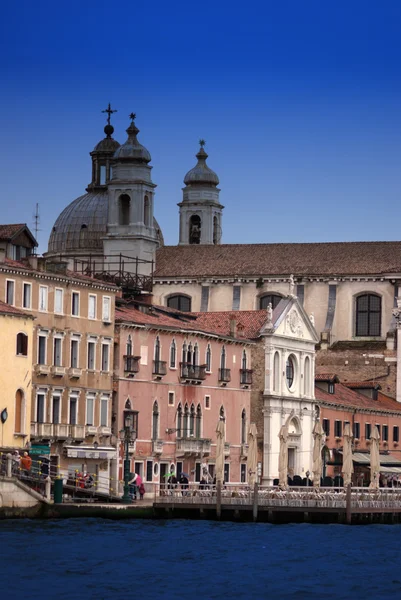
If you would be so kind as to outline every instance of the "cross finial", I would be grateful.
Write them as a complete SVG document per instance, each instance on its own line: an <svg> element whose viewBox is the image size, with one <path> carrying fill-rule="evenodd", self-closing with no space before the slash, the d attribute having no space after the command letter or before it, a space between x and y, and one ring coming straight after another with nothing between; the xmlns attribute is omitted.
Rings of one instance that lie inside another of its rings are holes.
<svg viewBox="0 0 401 600"><path fill-rule="evenodd" d="M107 113L108 115L107 122L109 126L110 124L110 118L113 113L117 112L117 110L115 110L111 109L111 106L109 102L107 109L103 110L102 109L102 113Z"/></svg>
<svg viewBox="0 0 401 600"><path fill-rule="evenodd" d="M200 139L199 142L199 143L202 149L204 147L206 142L205 141L204 139Z"/></svg>
<svg viewBox="0 0 401 600"><path fill-rule="evenodd" d="M136 114L132 112L131 112L129 116L129 117L133 123L134 119L135 121L136 115Z"/></svg>

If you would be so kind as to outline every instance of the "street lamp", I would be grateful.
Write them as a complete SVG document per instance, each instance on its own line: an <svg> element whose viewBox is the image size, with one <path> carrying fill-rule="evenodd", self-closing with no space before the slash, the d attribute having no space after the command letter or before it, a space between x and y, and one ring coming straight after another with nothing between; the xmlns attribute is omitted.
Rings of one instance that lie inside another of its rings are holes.
<svg viewBox="0 0 401 600"><path fill-rule="evenodd" d="M129 445L136 440L138 428L138 411L126 411L124 413L124 427L120 432L121 439L124 443L124 491L122 499L122 502L127 503L131 503L131 499L129 493L130 464L129 451Z"/></svg>

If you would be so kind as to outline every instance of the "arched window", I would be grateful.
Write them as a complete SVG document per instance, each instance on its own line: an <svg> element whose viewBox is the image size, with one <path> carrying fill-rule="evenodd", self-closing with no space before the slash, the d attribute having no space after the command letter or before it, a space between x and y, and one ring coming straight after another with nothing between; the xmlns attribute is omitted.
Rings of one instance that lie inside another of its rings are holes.
<svg viewBox="0 0 401 600"><path fill-rule="evenodd" d="M17 355L27 356L28 352L28 336L23 333L19 333L17 334L16 347L16 351Z"/></svg>
<svg viewBox="0 0 401 600"><path fill-rule="evenodd" d="M207 345L206 356L206 370L207 372L211 372L211 348L210 344Z"/></svg>
<svg viewBox="0 0 401 600"><path fill-rule="evenodd" d="M155 362L157 362L157 364L160 360L160 341L159 336L157 336L155 341L154 358Z"/></svg>
<svg viewBox="0 0 401 600"><path fill-rule="evenodd" d="M130 221L130 208L131 200L129 194L122 194L119 198L119 225L129 225Z"/></svg>
<svg viewBox="0 0 401 600"><path fill-rule="evenodd" d="M180 294L170 296L167 300L167 306L174 309L179 310L183 312L191 312L191 298L188 296Z"/></svg>
<svg viewBox="0 0 401 600"><path fill-rule="evenodd" d="M179 439L182 435L182 409L181 402L178 406L177 411L177 420L176 424L177 432L177 437L179 437Z"/></svg>
<svg viewBox="0 0 401 600"><path fill-rule="evenodd" d="M132 356L133 354L132 338L131 335L128 335L126 347L126 355L128 356Z"/></svg>
<svg viewBox="0 0 401 600"><path fill-rule="evenodd" d="M213 244L219 244L221 239L221 229L219 223L218 217L215 215L213 219Z"/></svg>
<svg viewBox="0 0 401 600"><path fill-rule="evenodd" d="M199 364L199 350L198 345L196 342L194 346L193 357L193 366L198 366Z"/></svg>
<svg viewBox="0 0 401 600"><path fill-rule="evenodd" d="M242 359L242 367L241 367L243 371L246 371L247 369L247 357L246 350L243 350Z"/></svg>
<svg viewBox="0 0 401 600"><path fill-rule="evenodd" d="M201 219L199 215L192 215L190 219L189 226L189 244L200 244L201 236Z"/></svg>
<svg viewBox="0 0 401 600"><path fill-rule="evenodd" d="M195 417L195 408L193 404L191 406L190 413L189 428L189 432L190 436L194 436Z"/></svg>
<svg viewBox="0 0 401 600"><path fill-rule="evenodd" d="M155 401L153 405L152 422L152 440L157 440L158 436L159 426L159 410L157 401Z"/></svg>
<svg viewBox="0 0 401 600"><path fill-rule="evenodd" d="M201 438L201 428L202 416L202 412L200 404L198 404L196 411L196 420L195 435L197 439Z"/></svg>
<svg viewBox="0 0 401 600"><path fill-rule="evenodd" d="M282 298L283 297L277 294L273 294L269 293L264 295L259 298L259 308L262 309L267 309L268 306L271 302L272 308L274 310Z"/></svg>
<svg viewBox="0 0 401 600"><path fill-rule="evenodd" d="M223 346L221 352L220 368L223 370L226 368L226 353L225 346Z"/></svg>
<svg viewBox="0 0 401 600"><path fill-rule="evenodd" d="M15 396L15 433L24 433L25 409L25 399L24 394L22 390L18 389Z"/></svg>
<svg viewBox="0 0 401 600"><path fill-rule="evenodd" d="M287 385L289 389L292 387L294 380L294 373L295 371L294 360L292 356L287 357L286 366L286 377Z"/></svg>
<svg viewBox="0 0 401 600"><path fill-rule="evenodd" d="M374 294L364 294L356 298L356 319L355 336L381 336L381 297Z"/></svg>
<svg viewBox="0 0 401 600"><path fill-rule="evenodd" d="M188 437L189 423L189 411L188 406L186 403L184 409L183 428L183 437Z"/></svg>
<svg viewBox="0 0 401 600"><path fill-rule="evenodd" d="M241 444L246 444L246 410L244 409L242 410L241 419Z"/></svg>
<svg viewBox="0 0 401 600"><path fill-rule="evenodd" d="M279 354L277 351L274 355L273 374L273 390L276 394L280 392L280 359Z"/></svg>
<svg viewBox="0 0 401 600"><path fill-rule="evenodd" d="M125 409L127 410L131 410L132 408L131 402L130 399L127 399L125 405Z"/></svg>
<svg viewBox="0 0 401 600"><path fill-rule="evenodd" d="M304 392L305 396L310 396L311 392L310 390L311 370L311 365L309 357L305 357L304 368Z"/></svg>
<svg viewBox="0 0 401 600"><path fill-rule="evenodd" d="M186 363L190 365L192 364L192 360L193 352L192 344L191 343L188 345L186 359Z"/></svg>
<svg viewBox="0 0 401 600"><path fill-rule="evenodd" d="M176 343L174 339L173 338L170 348L170 368L176 368Z"/></svg>
<svg viewBox="0 0 401 600"><path fill-rule="evenodd" d="M144 197L144 222L145 226L149 227L150 225L150 203L149 198L146 194Z"/></svg>

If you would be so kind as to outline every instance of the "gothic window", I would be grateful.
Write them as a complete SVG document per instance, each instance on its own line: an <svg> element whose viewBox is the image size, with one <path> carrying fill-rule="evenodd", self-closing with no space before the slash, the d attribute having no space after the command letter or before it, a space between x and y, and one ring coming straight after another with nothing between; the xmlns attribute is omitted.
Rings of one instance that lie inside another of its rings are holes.
<svg viewBox="0 0 401 600"><path fill-rule="evenodd" d="M127 399L125 405L125 409L127 410L131 410L132 408L131 402L130 399Z"/></svg>
<svg viewBox="0 0 401 600"><path fill-rule="evenodd" d="M246 371L247 369L247 355L245 350L243 350L242 361L242 370Z"/></svg>
<svg viewBox="0 0 401 600"><path fill-rule="evenodd" d="M286 366L286 377L287 385L289 389L292 387L294 380L294 370L295 372L294 364L294 360L292 356L287 357Z"/></svg>
<svg viewBox="0 0 401 600"><path fill-rule="evenodd" d="M187 352L187 344L184 342L182 350L182 363L185 364L186 364Z"/></svg>
<svg viewBox="0 0 401 600"><path fill-rule="evenodd" d="M364 294L356 298L356 321L355 336L381 336L381 297L374 294Z"/></svg>
<svg viewBox="0 0 401 600"><path fill-rule="evenodd" d="M170 368L176 368L176 343L174 339L173 338L170 348Z"/></svg>
<svg viewBox="0 0 401 600"><path fill-rule="evenodd" d="M189 421L189 411L188 406L186 403L184 409L183 428L183 437L188 437Z"/></svg>
<svg viewBox="0 0 401 600"><path fill-rule="evenodd" d="M146 194L144 197L144 222L145 226L149 227L150 225L150 203L149 198Z"/></svg>
<svg viewBox="0 0 401 600"><path fill-rule="evenodd" d="M201 218L197 215L192 215L190 219L189 226L189 243L192 244L200 244L201 236Z"/></svg>
<svg viewBox="0 0 401 600"><path fill-rule="evenodd" d="M191 342L188 346L186 360L187 364L191 365L192 363L192 358L193 352L192 345Z"/></svg>
<svg viewBox="0 0 401 600"><path fill-rule="evenodd" d="M244 408L241 415L241 444L245 444L246 442L246 412Z"/></svg>
<svg viewBox="0 0 401 600"><path fill-rule="evenodd" d="M221 370L225 370L226 368L226 353L225 346L223 346L221 352L220 366Z"/></svg>
<svg viewBox="0 0 401 600"><path fill-rule="evenodd" d="M219 412L219 416L221 420L225 420L225 411L223 406L222 405Z"/></svg>
<svg viewBox="0 0 401 600"><path fill-rule="evenodd" d="M129 225L130 221L130 208L131 200L128 194L122 194L119 198L119 225Z"/></svg>
<svg viewBox="0 0 401 600"><path fill-rule="evenodd" d="M24 394L22 390L18 389L15 396L15 433L24 433L24 417L25 409Z"/></svg>
<svg viewBox="0 0 401 600"><path fill-rule="evenodd" d="M277 294L273 294L269 293L264 295L259 298L259 308L262 309L267 309L268 306L271 302L272 306L273 311L274 310L282 298L283 297Z"/></svg>
<svg viewBox="0 0 401 600"><path fill-rule="evenodd" d="M132 343L132 339L131 335L128 335L126 347L126 355L128 356L132 356L133 354L132 355L133 348Z"/></svg>
<svg viewBox="0 0 401 600"><path fill-rule="evenodd" d="M193 404L191 406L190 413L189 430L190 436L194 436L195 415L195 408Z"/></svg>
<svg viewBox="0 0 401 600"><path fill-rule="evenodd" d="M17 335L16 348L16 354L22 356L27 356L28 350L28 336L23 333L18 333Z"/></svg>
<svg viewBox="0 0 401 600"><path fill-rule="evenodd" d="M191 312L191 298L188 296L180 294L170 296L167 300L167 306L174 309L179 310L183 312Z"/></svg>
<svg viewBox="0 0 401 600"><path fill-rule="evenodd" d="M157 440L158 436L159 424L159 410L157 401L155 401L153 405L152 422L152 440Z"/></svg>
<svg viewBox="0 0 401 600"><path fill-rule="evenodd" d="M193 354L193 364L194 366L198 366L199 362L199 349L197 344L195 344Z"/></svg>
<svg viewBox="0 0 401 600"><path fill-rule="evenodd" d="M157 336L155 342L155 346L154 359L156 363L160 361L160 341L159 336Z"/></svg>
<svg viewBox="0 0 401 600"><path fill-rule="evenodd" d="M206 352L206 370L207 372L211 372L211 349L210 344L208 344Z"/></svg>
<svg viewBox="0 0 401 600"><path fill-rule="evenodd" d="M201 406L198 404L196 411L196 422L195 433L195 437L199 439L201 436L201 429L202 415Z"/></svg>
<svg viewBox="0 0 401 600"><path fill-rule="evenodd" d="M177 420L176 424L177 432L177 437L179 437L179 439L182 435L182 409L181 402L178 406L177 411Z"/></svg>

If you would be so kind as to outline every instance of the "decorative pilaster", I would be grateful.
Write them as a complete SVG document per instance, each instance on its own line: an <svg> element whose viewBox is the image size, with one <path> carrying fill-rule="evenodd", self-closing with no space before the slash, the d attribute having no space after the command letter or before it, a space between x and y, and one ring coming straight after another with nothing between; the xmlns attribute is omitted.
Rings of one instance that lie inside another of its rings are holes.
<svg viewBox="0 0 401 600"><path fill-rule="evenodd" d="M401 403L401 297L397 297L397 307L393 309L392 313L394 318L397 334L397 370L396 393L396 400Z"/></svg>

